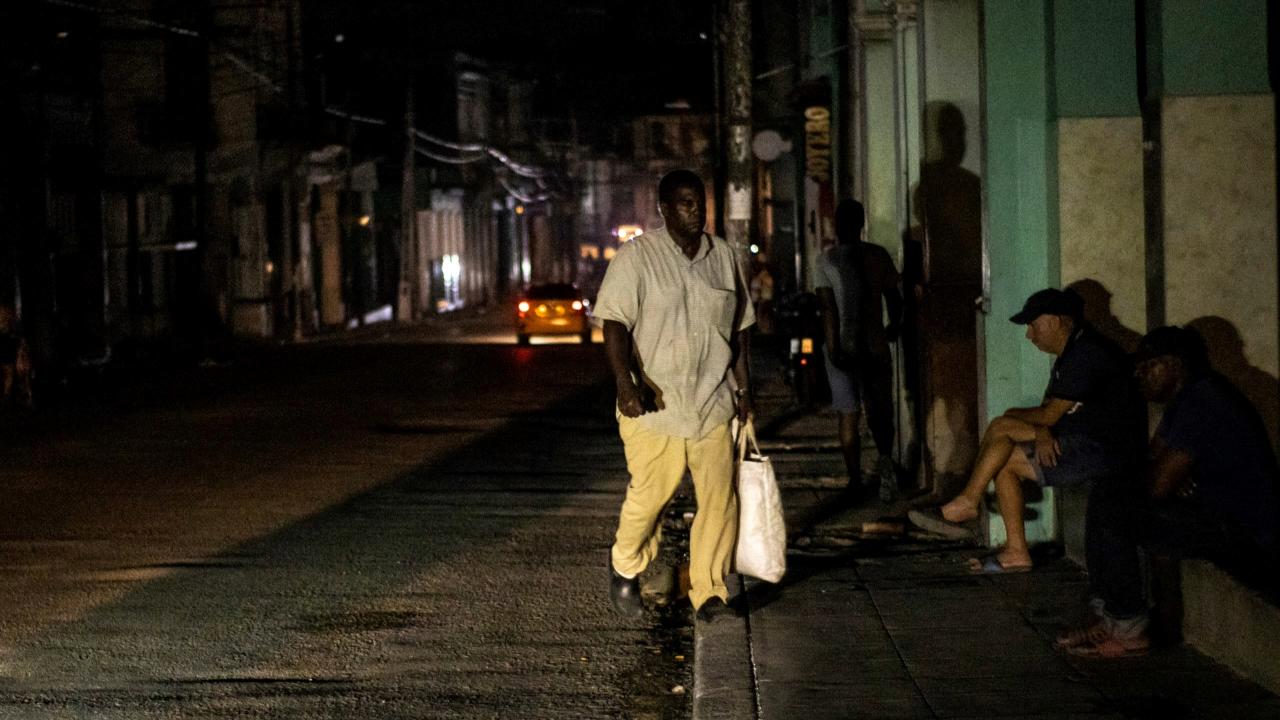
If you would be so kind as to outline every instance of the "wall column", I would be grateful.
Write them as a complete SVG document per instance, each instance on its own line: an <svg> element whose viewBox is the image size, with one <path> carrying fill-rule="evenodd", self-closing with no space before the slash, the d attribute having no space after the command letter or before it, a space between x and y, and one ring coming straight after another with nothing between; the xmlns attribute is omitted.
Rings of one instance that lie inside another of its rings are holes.
<svg viewBox="0 0 1280 720"><path fill-rule="evenodd" d="M1024 327L1007 322L1032 292L1060 283L1057 195L1057 134L1053 111L1052 36L1052 0L988 0L984 3L983 34L985 65L985 259L984 306L990 309L984 325L985 397L989 416L997 416L1010 407L1039 405L1048 377L1050 357L1024 340ZM1038 521L1026 523L1029 542L1052 540L1057 533L1051 492L1047 491ZM1002 541L1004 532L999 517L993 514L987 540L994 545Z"/></svg>

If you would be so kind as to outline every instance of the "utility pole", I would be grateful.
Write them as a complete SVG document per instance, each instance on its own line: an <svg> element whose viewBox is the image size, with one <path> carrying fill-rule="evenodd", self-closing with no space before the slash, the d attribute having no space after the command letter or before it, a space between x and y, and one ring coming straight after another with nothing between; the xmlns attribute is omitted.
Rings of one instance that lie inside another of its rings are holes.
<svg viewBox="0 0 1280 720"><path fill-rule="evenodd" d="M725 85L727 97L725 104L727 126L726 151L725 238L736 247L745 267L748 254L753 204L753 162L750 148L752 124L751 0L728 0L727 22L723 26Z"/></svg>
<svg viewBox="0 0 1280 720"><path fill-rule="evenodd" d="M298 214L298 195L300 187L306 188L306 177L302 168L303 148L307 136L302 109L305 104L305 90L301 70L301 32L300 1L294 0L285 7L285 23L288 46L287 57L288 147L288 172L283 187L283 236L280 243L280 288L283 298L276 320L281 323L277 333L281 337L301 339L300 304L297 290L294 245L300 230Z"/></svg>
<svg viewBox="0 0 1280 720"><path fill-rule="evenodd" d="M724 91L723 53L726 42L727 24L723 22L723 0L711 0L711 33L709 37L712 57L711 69L712 73L713 127L713 188L712 194L718 211L713 221L713 233L721 236L725 235L725 179L724 133L725 119L723 107L724 103Z"/></svg>
<svg viewBox="0 0 1280 720"><path fill-rule="evenodd" d="M404 154L402 172L400 276L398 291L397 320L406 322L415 318L418 293L416 280L417 272L415 155L416 151L414 108L414 74L410 72L407 80L404 128Z"/></svg>
<svg viewBox="0 0 1280 720"><path fill-rule="evenodd" d="M196 351L201 354L208 354L208 344L215 334L221 341L220 323L215 306L213 284L208 266L210 256L208 227L209 209L208 157L214 110L211 97L210 56L210 38L213 10L210 4L202 2L199 6L199 34L195 41L196 57L194 101L198 104L194 110L193 147L194 238L195 246L192 276L198 285L193 295L194 315L185 319L192 323L192 337L196 344Z"/></svg>
<svg viewBox="0 0 1280 720"><path fill-rule="evenodd" d="M834 133L838 145L834 148L837 164L834 185L836 199L864 197L855 191L855 155L858 147L855 143L859 134L856 130L859 123L855 120L857 110L858 92L854 86L858 75L852 71L856 56L852 49L852 40L854 29L857 0L835 0L832 9L832 17L836 19L836 45L840 50L837 59L835 114L839 124Z"/></svg>

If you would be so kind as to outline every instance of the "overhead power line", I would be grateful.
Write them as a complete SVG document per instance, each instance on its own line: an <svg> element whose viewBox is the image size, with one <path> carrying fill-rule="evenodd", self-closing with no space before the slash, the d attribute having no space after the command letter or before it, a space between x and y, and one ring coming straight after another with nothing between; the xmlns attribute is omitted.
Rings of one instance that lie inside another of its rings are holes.
<svg viewBox="0 0 1280 720"><path fill-rule="evenodd" d="M463 152L482 152L486 153L510 169L518 175L531 178L547 177L551 172L542 168L517 162L498 149L489 145L473 143L460 143L444 140L415 129L415 136L420 139L446 148Z"/></svg>
<svg viewBox="0 0 1280 720"><path fill-rule="evenodd" d="M434 136L414 128L415 137L438 146L461 153L474 153L468 157L449 157L431 152L423 148L415 148L419 154L436 161L451 164L470 164L490 157L518 176L536 180L540 188L546 184L542 181L555 174L552 170L516 161L500 149L486 144L452 142ZM129 12L91 5L73 0L40 0L45 4L88 12L181 36L195 38L205 38L199 31L155 20ZM250 77L260 86L279 94L284 94L284 88L250 61L236 53L221 47L216 47L217 52L236 68ZM348 112L327 106L324 111L328 114L354 122L386 128L390 123L383 119ZM496 174L504 188L517 199L527 203L546 199L550 196L545 192L529 195L511 185L500 174ZM223 44L209 40L211 49ZM248 90L237 89L236 93Z"/></svg>
<svg viewBox="0 0 1280 720"><path fill-rule="evenodd" d="M101 15L116 17L144 26L162 30L175 34L198 38L202 36L197 31L157 21L130 13L114 9L95 6L69 0L41 0L46 4L70 8L90 12Z"/></svg>
<svg viewBox="0 0 1280 720"><path fill-rule="evenodd" d="M460 157L454 158L438 155L422 147L415 147L416 152L430 159L448 164L463 165L482 161L486 159L487 155L483 154L466 157Z"/></svg>
<svg viewBox="0 0 1280 720"><path fill-rule="evenodd" d="M326 107L324 111L328 114L355 122L382 127L387 126L387 121L385 120L368 116L350 113L333 107Z"/></svg>
<svg viewBox="0 0 1280 720"><path fill-rule="evenodd" d="M528 194L512 185L505 177L500 174L496 176L499 182L507 192L521 202L528 204L544 201L550 198L550 194L545 192L540 192L535 195Z"/></svg>

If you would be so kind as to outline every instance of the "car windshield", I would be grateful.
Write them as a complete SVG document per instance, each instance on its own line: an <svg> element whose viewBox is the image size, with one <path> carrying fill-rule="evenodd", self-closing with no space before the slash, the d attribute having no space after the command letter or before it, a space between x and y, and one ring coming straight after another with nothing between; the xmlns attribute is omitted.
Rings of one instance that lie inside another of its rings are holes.
<svg viewBox="0 0 1280 720"><path fill-rule="evenodd" d="M568 299L580 299L581 295L577 288L570 284L548 284L529 287L526 293L527 298L533 300Z"/></svg>

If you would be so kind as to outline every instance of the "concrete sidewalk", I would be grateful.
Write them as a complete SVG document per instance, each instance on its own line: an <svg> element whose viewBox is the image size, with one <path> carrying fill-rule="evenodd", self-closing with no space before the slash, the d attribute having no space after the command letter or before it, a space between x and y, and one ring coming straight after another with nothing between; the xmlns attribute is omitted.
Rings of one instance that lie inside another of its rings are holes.
<svg viewBox="0 0 1280 720"><path fill-rule="evenodd" d="M1042 547L1034 572L1001 576L972 576L966 562L982 549L913 531L889 536L864 533L864 522L905 515L905 505L884 505L873 499L851 508L836 504L843 470L833 445L835 418L827 412L793 413L789 422L775 422L766 445L780 480L792 536L788 575L778 587L748 582L739 597L745 616L696 627L694 719L959 718L1280 718L1280 699L1188 647L1154 650L1148 656L1109 660L1074 658L1054 650L1053 637L1062 626L1080 620L1086 579L1077 566ZM762 428L787 410L788 390L773 379L765 358L757 366ZM864 460L875 461L873 449Z"/></svg>

